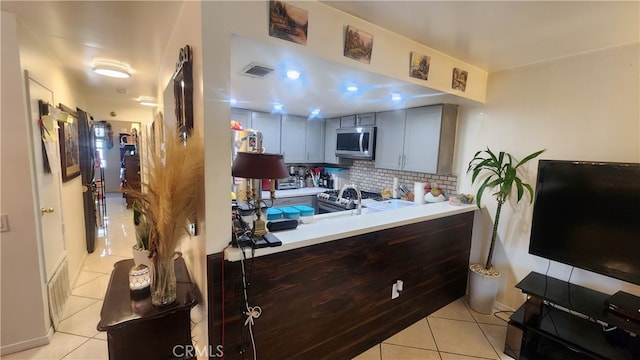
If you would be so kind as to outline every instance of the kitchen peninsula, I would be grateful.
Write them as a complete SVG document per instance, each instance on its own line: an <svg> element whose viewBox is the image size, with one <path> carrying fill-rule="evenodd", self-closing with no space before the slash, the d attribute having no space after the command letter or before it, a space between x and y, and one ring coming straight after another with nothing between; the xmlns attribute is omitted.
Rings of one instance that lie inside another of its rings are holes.
<svg viewBox="0 0 640 360"><path fill-rule="evenodd" d="M245 251L244 269L248 282L248 306L259 306L262 312L252 329L258 358L272 359L297 358L352 358L417 321L465 294L475 206L454 206L445 202L351 216L350 211L316 216L313 223L300 225L297 229L274 233L282 242L283 246ZM251 357L252 347L248 341L243 288L242 252L238 249L227 248L226 252L208 255L209 301L209 345L223 345L226 359ZM399 297L392 299L392 285L402 279L404 287Z"/></svg>

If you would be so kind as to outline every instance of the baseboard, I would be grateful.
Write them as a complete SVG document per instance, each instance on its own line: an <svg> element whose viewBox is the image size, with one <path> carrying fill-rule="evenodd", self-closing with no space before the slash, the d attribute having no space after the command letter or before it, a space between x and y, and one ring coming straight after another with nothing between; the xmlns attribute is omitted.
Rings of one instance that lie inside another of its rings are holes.
<svg viewBox="0 0 640 360"><path fill-rule="evenodd" d="M502 311L508 311L515 312L515 309L509 307L497 301L494 303L494 307L499 310Z"/></svg>
<svg viewBox="0 0 640 360"><path fill-rule="evenodd" d="M49 327L49 329L46 335L41 337L36 338L0 347L0 356L5 356L14 353L32 348L49 344L53 335L54 331L53 327Z"/></svg>

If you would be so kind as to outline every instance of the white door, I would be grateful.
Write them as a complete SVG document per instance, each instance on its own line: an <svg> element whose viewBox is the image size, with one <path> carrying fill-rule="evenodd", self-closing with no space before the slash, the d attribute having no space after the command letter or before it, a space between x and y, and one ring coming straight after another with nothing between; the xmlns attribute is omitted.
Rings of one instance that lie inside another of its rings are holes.
<svg viewBox="0 0 640 360"><path fill-rule="evenodd" d="M375 161L375 167L386 169L401 170L403 161L403 152L405 128L405 118L406 110L397 110L378 113L377 120L377 129Z"/></svg>
<svg viewBox="0 0 640 360"><path fill-rule="evenodd" d="M443 105L435 105L423 107L408 109L406 113L406 119L404 149L404 155L403 170L408 171L436 174L437 170L440 139L442 113Z"/></svg>
<svg viewBox="0 0 640 360"><path fill-rule="evenodd" d="M270 153L281 154L281 116L278 114L274 114L259 112L252 112L252 128L257 131L261 132L263 135L263 145L266 153Z"/></svg>
<svg viewBox="0 0 640 360"><path fill-rule="evenodd" d="M340 126L340 118L331 118L325 120L325 133L324 156L324 162L330 164L339 164L339 158L335 154L336 147L337 143L337 135L336 131Z"/></svg>
<svg viewBox="0 0 640 360"><path fill-rule="evenodd" d="M285 163L302 163L306 162L307 158L305 150L305 138L307 123L307 119L301 116L283 115L282 117L281 148L281 154L283 154Z"/></svg>
<svg viewBox="0 0 640 360"><path fill-rule="evenodd" d="M66 249L63 232L63 220L61 196L61 182L59 146L58 140L57 123L51 122L47 128L50 133L45 132L47 155L52 173L46 173L44 169L43 151L38 100L42 100L53 105L53 93L35 80L27 75L30 117L29 122L31 129L34 161L37 186L36 203L40 215L38 225L42 244L41 248L44 261L46 278L48 283L59 265L66 258Z"/></svg>
<svg viewBox="0 0 640 360"><path fill-rule="evenodd" d="M325 121L321 119L307 119L306 140L306 162L311 163L321 163L324 161L325 125Z"/></svg>

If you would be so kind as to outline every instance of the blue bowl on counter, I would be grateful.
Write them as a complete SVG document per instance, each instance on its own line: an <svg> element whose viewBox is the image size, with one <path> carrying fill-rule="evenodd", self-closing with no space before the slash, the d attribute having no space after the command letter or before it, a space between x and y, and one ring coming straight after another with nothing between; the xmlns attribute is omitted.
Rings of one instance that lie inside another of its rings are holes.
<svg viewBox="0 0 640 360"><path fill-rule="evenodd" d="M282 207L277 209L283 212L282 213L284 218L287 219L293 219L298 220L300 216L300 211L294 207Z"/></svg>
<svg viewBox="0 0 640 360"><path fill-rule="evenodd" d="M283 213L280 209L276 208L268 208L266 214L267 220L274 220L282 218L283 214Z"/></svg>

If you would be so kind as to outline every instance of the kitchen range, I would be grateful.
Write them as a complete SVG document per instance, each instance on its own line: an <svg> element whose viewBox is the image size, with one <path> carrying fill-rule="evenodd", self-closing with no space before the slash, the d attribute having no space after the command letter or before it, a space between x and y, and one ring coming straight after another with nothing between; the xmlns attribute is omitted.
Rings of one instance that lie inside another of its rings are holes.
<svg viewBox="0 0 640 360"><path fill-rule="evenodd" d="M356 190L352 188L346 188L340 197L340 190L330 190L317 194L318 213L321 214L356 209L358 198ZM362 199L382 200L382 197L380 193L365 191L360 191Z"/></svg>

